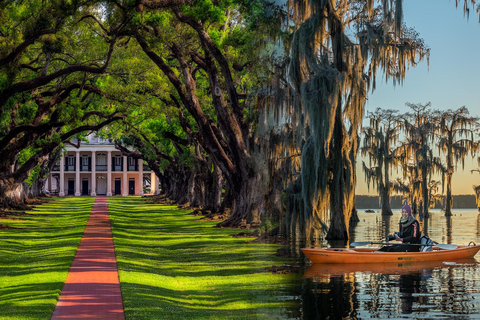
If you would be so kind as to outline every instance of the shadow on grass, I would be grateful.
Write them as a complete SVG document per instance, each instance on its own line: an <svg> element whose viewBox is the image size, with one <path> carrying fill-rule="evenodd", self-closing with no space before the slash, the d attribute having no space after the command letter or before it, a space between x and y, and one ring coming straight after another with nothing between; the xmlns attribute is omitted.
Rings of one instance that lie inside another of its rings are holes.
<svg viewBox="0 0 480 320"><path fill-rule="evenodd" d="M50 319L72 262L93 205L94 198L58 198L53 201L38 206L28 213L32 213L22 217L22 221L9 221L10 225L21 227L21 229L10 229L0 230L0 319Z"/></svg>
<svg viewBox="0 0 480 320"><path fill-rule="evenodd" d="M274 256L279 245L255 244L247 244L244 239L228 236L235 232L230 229L212 228L216 221L203 221L183 210L170 206L147 204L143 198L109 198L109 207L125 310L128 319L187 319L191 318L214 319L271 319L296 318L301 307L294 299L301 275L273 275L268 273L252 274L255 270L290 262Z"/></svg>
<svg viewBox="0 0 480 320"><path fill-rule="evenodd" d="M277 290L270 290L253 286L237 287L226 284L216 286L218 290L198 290L177 288L177 290L165 289L160 289L156 286L142 285L135 283L123 283L122 290L132 292L132 296L124 297L125 310L127 318L136 319L300 319L301 315L293 303L285 300L285 295Z"/></svg>
<svg viewBox="0 0 480 320"><path fill-rule="evenodd" d="M12 285L7 288L3 288L0 292L0 319L50 319L57 300L64 282L57 281L59 282L47 282L31 284L17 285Z"/></svg>

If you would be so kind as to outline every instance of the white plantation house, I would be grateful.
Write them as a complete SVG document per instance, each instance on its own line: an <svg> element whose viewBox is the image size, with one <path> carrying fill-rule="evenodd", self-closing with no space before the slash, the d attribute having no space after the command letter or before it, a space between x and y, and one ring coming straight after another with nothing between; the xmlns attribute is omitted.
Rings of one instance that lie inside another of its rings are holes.
<svg viewBox="0 0 480 320"><path fill-rule="evenodd" d="M135 195L142 196L144 193L145 180L150 180L151 184L151 188L150 193L156 194L158 191L158 180L155 174L144 164L142 159L135 159L125 156L108 140L91 135L88 137L89 143L82 142L79 148L68 145L59 162L53 168L48 178L45 188L51 192L62 196L73 195L71 196L91 195L89 196L104 195L109 196L116 195ZM147 175L146 179L143 178Z"/></svg>

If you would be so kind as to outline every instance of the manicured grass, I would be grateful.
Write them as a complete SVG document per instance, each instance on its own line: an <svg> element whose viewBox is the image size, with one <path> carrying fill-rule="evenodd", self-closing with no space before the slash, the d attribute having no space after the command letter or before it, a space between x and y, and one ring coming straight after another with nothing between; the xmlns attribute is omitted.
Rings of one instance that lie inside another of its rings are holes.
<svg viewBox="0 0 480 320"><path fill-rule="evenodd" d="M26 216L14 217L20 220L0 219L0 224L8 225L19 229L0 229L0 319L50 319L53 312L80 240L93 205L94 198L76 197L78 198L60 198L43 205L38 206Z"/></svg>
<svg viewBox="0 0 480 320"><path fill-rule="evenodd" d="M273 255L280 246L275 245L255 244L244 244L249 239L229 237L242 230L212 228L216 222L198 221L199 217L191 215L172 206L147 204L144 199L132 197L125 198L115 197L109 199L109 208L125 311L126 319L284 319L301 317L297 313L300 308L291 290L300 284L300 275L282 275L267 273L251 273L257 270L274 265L282 265L285 261Z"/></svg>

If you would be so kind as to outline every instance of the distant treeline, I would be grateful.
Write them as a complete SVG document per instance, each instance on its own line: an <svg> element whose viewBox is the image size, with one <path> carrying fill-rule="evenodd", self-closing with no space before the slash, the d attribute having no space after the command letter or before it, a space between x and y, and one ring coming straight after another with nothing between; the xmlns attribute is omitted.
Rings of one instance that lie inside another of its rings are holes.
<svg viewBox="0 0 480 320"><path fill-rule="evenodd" d="M380 209L379 196L357 195L356 198L356 205L357 209ZM459 208L457 209L466 208L476 208L475 195L453 195L453 208ZM394 209L400 209L403 205L402 196L393 196L390 198L391 208ZM445 201L441 200L436 202L434 208L436 209L440 209L444 207L444 202Z"/></svg>

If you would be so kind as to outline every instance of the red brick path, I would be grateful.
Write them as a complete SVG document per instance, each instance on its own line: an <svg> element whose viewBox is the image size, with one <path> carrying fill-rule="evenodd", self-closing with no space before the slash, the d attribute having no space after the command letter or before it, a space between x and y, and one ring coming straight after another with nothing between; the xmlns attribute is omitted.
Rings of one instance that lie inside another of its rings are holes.
<svg viewBox="0 0 480 320"><path fill-rule="evenodd" d="M53 315L51 320L62 319L125 319L119 281L107 203L107 197L97 197L87 224L80 244L71 267Z"/></svg>

